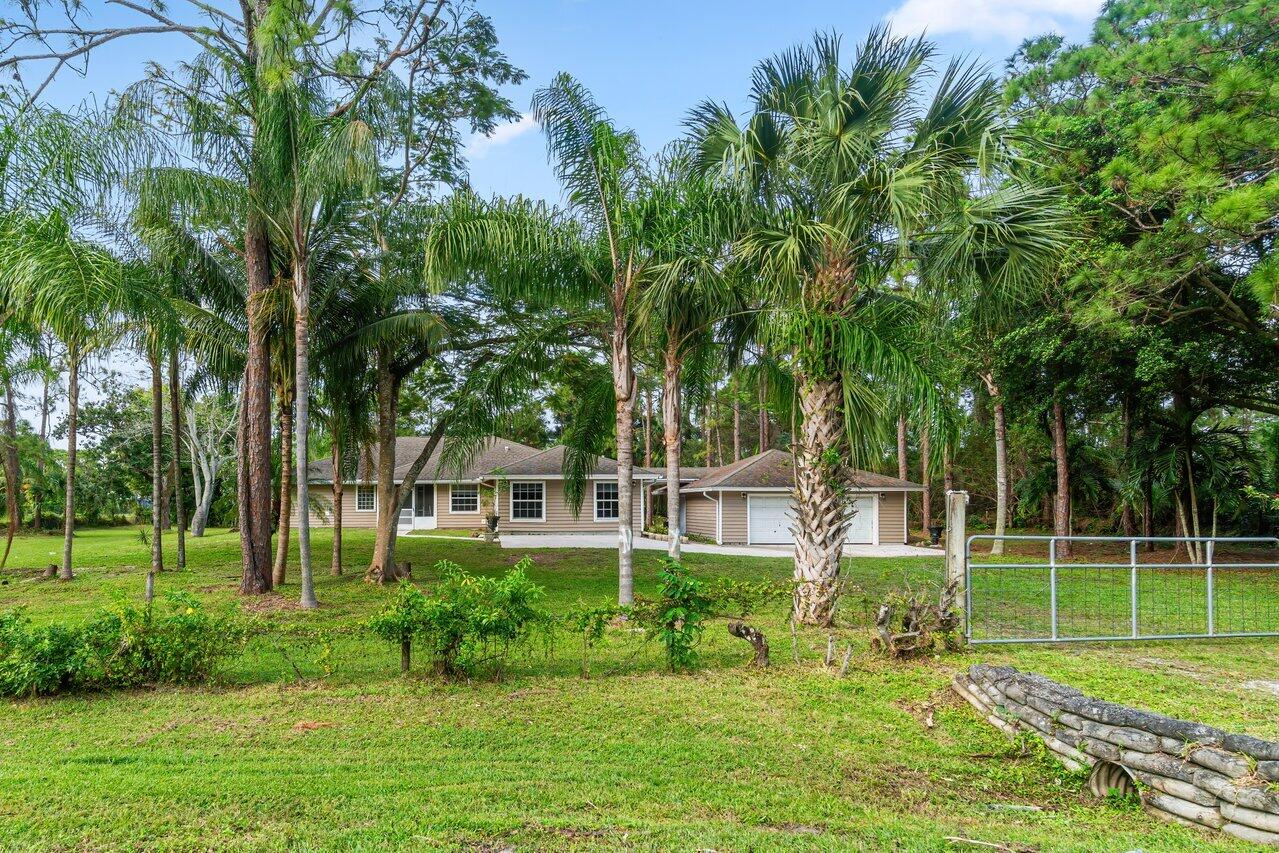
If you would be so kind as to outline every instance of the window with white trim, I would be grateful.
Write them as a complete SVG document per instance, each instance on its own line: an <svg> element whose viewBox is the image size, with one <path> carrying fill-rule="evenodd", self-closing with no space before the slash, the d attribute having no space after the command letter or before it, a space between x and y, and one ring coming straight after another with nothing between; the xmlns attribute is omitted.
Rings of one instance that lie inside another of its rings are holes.
<svg viewBox="0 0 1279 853"><path fill-rule="evenodd" d="M376 487L371 485L362 485L357 485L356 492L356 510L362 512L373 512L376 508Z"/></svg>
<svg viewBox="0 0 1279 853"><path fill-rule="evenodd" d="M478 485L462 484L455 484L450 486L450 512L455 513L470 513L478 511Z"/></svg>
<svg viewBox="0 0 1279 853"><path fill-rule="evenodd" d="M620 515L620 504L618 484L614 481L601 481L595 483L595 521L617 520Z"/></svg>
<svg viewBox="0 0 1279 853"><path fill-rule="evenodd" d="M544 486L543 482L511 482L511 506L510 511L512 520L532 520L539 521L544 520L545 501Z"/></svg>

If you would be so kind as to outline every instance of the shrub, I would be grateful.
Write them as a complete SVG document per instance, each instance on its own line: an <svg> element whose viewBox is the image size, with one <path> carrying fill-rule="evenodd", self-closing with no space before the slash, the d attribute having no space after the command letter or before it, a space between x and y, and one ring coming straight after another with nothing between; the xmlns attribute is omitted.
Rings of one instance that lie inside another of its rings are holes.
<svg viewBox="0 0 1279 853"><path fill-rule="evenodd" d="M589 678L590 672L591 653L596 643L603 638L605 630L613 620L627 613L629 608L615 604L592 606L580 600L577 604L563 619L568 630L580 636L582 643L582 662L581 673L583 678Z"/></svg>
<svg viewBox="0 0 1279 853"><path fill-rule="evenodd" d="M19 609L0 615L0 695L11 697L31 696L54 693L68 688L73 684L84 663L84 647L80 631L57 625L33 627L23 611Z"/></svg>
<svg viewBox="0 0 1279 853"><path fill-rule="evenodd" d="M171 592L166 595L167 612L159 612L152 606L139 608L128 604L103 613L85 629L85 643L94 672L85 674L84 682L106 687L131 687L152 683L195 684L209 680L218 664L232 653L244 637L242 628L231 617L211 617L196 598L185 592Z"/></svg>
<svg viewBox="0 0 1279 853"><path fill-rule="evenodd" d="M697 647L703 633L705 620L715 613L715 602L707 595L704 582L694 577L680 562L664 557L664 567L659 573L661 597L654 601L638 600L629 613L644 629L649 637L657 637L664 646L668 667L673 672L694 670L698 663Z"/></svg>
<svg viewBox="0 0 1279 853"><path fill-rule="evenodd" d="M525 647L540 632L548 632L552 622L550 615L538 606L544 591L526 577L532 560L525 558L500 578L472 576L455 563L440 561L435 568L443 577L431 596L424 595L409 582L401 582L395 598L382 613L370 620L369 627L378 637L401 644L403 672L407 670L409 644L416 640L426 645L437 673L444 675L472 674L480 665L491 663L500 672L510 654Z"/></svg>
<svg viewBox="0 0 1279 853"><path fill-rule="evenodd" d="M426 598L410 581L401 578L394 598L380 613L369 620L368 627L374 634L382 639L399 645L401 650L401 671L407 673L410 669L412 640L423 630Z"/></svg>

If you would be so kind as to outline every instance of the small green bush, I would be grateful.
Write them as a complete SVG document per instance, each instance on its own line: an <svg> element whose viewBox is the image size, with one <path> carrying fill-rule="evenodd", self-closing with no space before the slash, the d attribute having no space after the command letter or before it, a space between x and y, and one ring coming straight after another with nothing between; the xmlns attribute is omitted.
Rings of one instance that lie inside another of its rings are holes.
<svg viewBox="0 0 1279 853"><path fill-rule="evenodd" d="M401 671L408 671L410 643L416 641L426 646L438 674L449 676L475 673L482 665L491 664L499 674L512 653L525 648L538 633L548 636L553 618L538 605L544 592L526 576L532 560L525 558L499 578L469 575L459 565L441 560L434 569L443 577L431 596L426 596L410 583L402 582L392 602L368 623L370 630L382 639L401 644Z"/></svg>
<svg viewBox="0 0 1279 853"><path fill-rule="evenodd" d="M70 687L83 667L85 654L81 631L57 625L34 627L21 608L0 615L0 696L19 697L55 693Z"/></svg>
<svg viewBox="0 0 1279 853"><path fill-rule="evenodd" d="M629 613L650 637L655 637L663 643L669 668L672 672L691 671L697 667L699 659L697 648L705 628L705 620L715 614L717 602L708 594L705 584L693 576L680 562L664 557L664 565L658 576L661 583L659 599L652 601L637 598Z"/></svg>
<svg viewBox="0 0 1279 853"><path fill-rule="evenodd" d="M102 614L84 630L89 663L95 670L90 677L99 687L132 687L153 683L196 684L208 681L219 663L233 652L243 638L243 631L231 617L211 617L196 598L185 592L170 592L166 597L167 612L159 612L152 606L139 608L128 604Z"/></svg>
<svg viewBox="0 0 1279 853"><path fill-rule="evenodd" d="M381 612L368 621L368 628L377 637L399 645L401 652L401 672L408 673L411 665L411 648L413 639L421 633L424 627L426 598L409 580L402 579L392 600Z"/></svg>
<svg viewBox="0 0 1279 853"><path fill-rule="evenodd" d="M129 605L101 613L86 626L33 626L21 609L0 615L0 695L14 697L50 694L76 689L124 688L156 683L193 684L207 682L217 666L235 650L244 636L239 624L229 617L211 617L191 595L175 591L167 596L168 611L159 613L152 607L139 608Z"/></svg>

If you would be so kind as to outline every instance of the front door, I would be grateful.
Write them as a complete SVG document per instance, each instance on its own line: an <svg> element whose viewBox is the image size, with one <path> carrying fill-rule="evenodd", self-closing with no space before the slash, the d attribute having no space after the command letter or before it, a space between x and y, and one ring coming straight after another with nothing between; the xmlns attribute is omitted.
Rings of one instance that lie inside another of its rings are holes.
<svg viewBox="0 0 1279 853"><path fill-rule="evenodd" d="M433 483L421 484L415 484L413 504L413 529L434 529L436 525L435 502L435 488Z"/></svg>

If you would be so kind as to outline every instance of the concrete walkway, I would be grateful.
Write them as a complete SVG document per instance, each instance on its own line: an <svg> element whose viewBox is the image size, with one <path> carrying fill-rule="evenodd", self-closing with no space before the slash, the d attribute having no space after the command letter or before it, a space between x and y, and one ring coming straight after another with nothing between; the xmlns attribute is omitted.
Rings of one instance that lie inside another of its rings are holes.
<svg viewBox="0 0 1279 853"><path fill-rule="evenodd" d="M617 537L612 535L582 534L541 534L537 535L504 535L500 540L502 548L522 550L546 548L584 548L617 549ZM721 545L687 542L682 545L683 552L766 557L791 557L794 547L787 545ZM845 557L904 557L911 556L942 557L942 549L925 548L903 544L875 545L846 545L843 552ZM667 543L664 539L637 537L634 543L636 549L665 551Z"/></svg>

